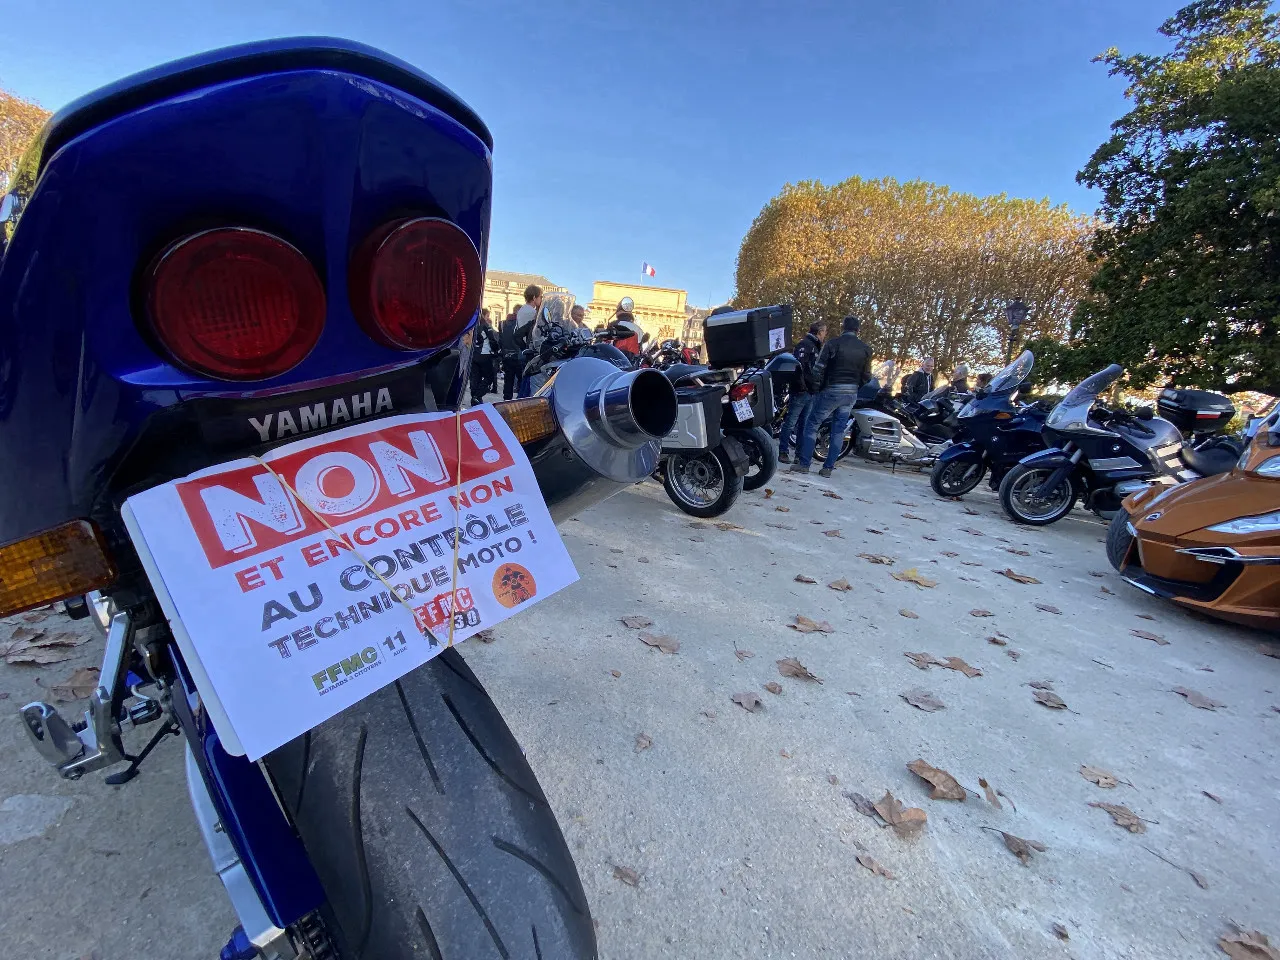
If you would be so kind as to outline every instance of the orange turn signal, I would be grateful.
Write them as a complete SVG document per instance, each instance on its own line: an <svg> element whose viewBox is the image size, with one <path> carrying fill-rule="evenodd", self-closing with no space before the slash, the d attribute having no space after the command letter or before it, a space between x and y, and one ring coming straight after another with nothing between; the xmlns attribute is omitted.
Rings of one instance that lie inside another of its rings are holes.
<svg viewBox="0 0 1280 960"><path fill-rule="evenodd" d="M534 397L499 402L494 405L496 409L522 444L530 443L554 435L559 429L549 397Z"/></svg>
<svg viewBox="0 0 1280 960"><path fill-rule="evenodd" d="M115 580L117 572L98 531L89 520L75 520L27 538L0 547L0 616L5 616L109 586Z"/></svg>

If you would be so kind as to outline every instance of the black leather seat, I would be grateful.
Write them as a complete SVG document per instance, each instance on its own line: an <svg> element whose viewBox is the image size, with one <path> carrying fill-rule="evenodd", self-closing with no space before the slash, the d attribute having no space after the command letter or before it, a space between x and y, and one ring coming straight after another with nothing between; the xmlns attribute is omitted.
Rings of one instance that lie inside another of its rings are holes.
<svg viewBox="0 0 1280 960"><path fill-rule="evenodd" d="M686 377L708 372L710 368L704 365L681 364L674 364L662 371L664 374L673 384Z"/></svg>
<svg viewBox="0 0 1280 960"><path fill-rule="evenodd" d="M1227 472L1234 466L1239 457L1239 452L1227 446L1216 445L1197 450L1184 444L1180 454L1186 466L1203 476L1211 476Z"/></svg>

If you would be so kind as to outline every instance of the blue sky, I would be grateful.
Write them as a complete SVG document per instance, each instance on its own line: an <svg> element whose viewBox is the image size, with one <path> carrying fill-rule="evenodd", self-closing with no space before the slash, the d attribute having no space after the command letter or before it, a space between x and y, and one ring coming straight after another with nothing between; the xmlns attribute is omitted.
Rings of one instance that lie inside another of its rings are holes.
<svg viewBox="0 0 1280 960"><path fill-rule="evenodd" d="M1123 110L1122 85L1089 59L1112 44L1127 52L1159 50L1158 25L1181 4L1176 0L1010 0L1006 2L654 2L622 5L576 0L442 4L428 0L255 0L120 0L110 3L69 0L37 4L0 1L0 84L52 108L113 79L168 59L236 42L281 35L324 34L360 39L413 63L454 89L483 116L495 135L495 202L490 267L542 273L587 299L594 279L639 281L642 260L655 264L657 285L683 287L697 306L731 296L737 247L756 213L786 181L889 176L937 181L965 191L1045 198L1089 212L1097 199L1074 182L1074 174Z"/></svg>

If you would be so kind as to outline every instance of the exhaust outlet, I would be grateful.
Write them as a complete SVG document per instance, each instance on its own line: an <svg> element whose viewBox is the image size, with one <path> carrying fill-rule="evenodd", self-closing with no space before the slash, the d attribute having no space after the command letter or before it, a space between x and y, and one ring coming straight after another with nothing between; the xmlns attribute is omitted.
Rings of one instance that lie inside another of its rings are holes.
<svg viewBox="0 0 1280 960"><path fill-rule="evenodd" d="M662 439L673 427L678 411L678 403L672 384L663 374L650 368L603 377L588 390L584 402L584 410L593 430L603 434L621 448L633 450L647 443Z"/></svg>

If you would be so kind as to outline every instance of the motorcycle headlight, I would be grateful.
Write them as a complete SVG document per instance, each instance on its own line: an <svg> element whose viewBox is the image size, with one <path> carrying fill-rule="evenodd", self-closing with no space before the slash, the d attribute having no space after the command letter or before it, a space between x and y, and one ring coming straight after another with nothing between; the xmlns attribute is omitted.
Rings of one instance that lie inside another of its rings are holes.
<svg viewBox="0 0 1280 960"><path fill-rule="evenodd" d="M1280 454L1269 458L1261 463L1255 471L1259 476L1280 479ZM1248 447L1242 455L1238 466L1243 467L1249 454Z"/></svg>
<svg viewBox="0 0 1280 960"><path fill-rule="evenodd" d="M1206 529L1213 532L1243 535L1280 531L1280 511L1256 516L1243 517L1211 526Z"/></svg>

